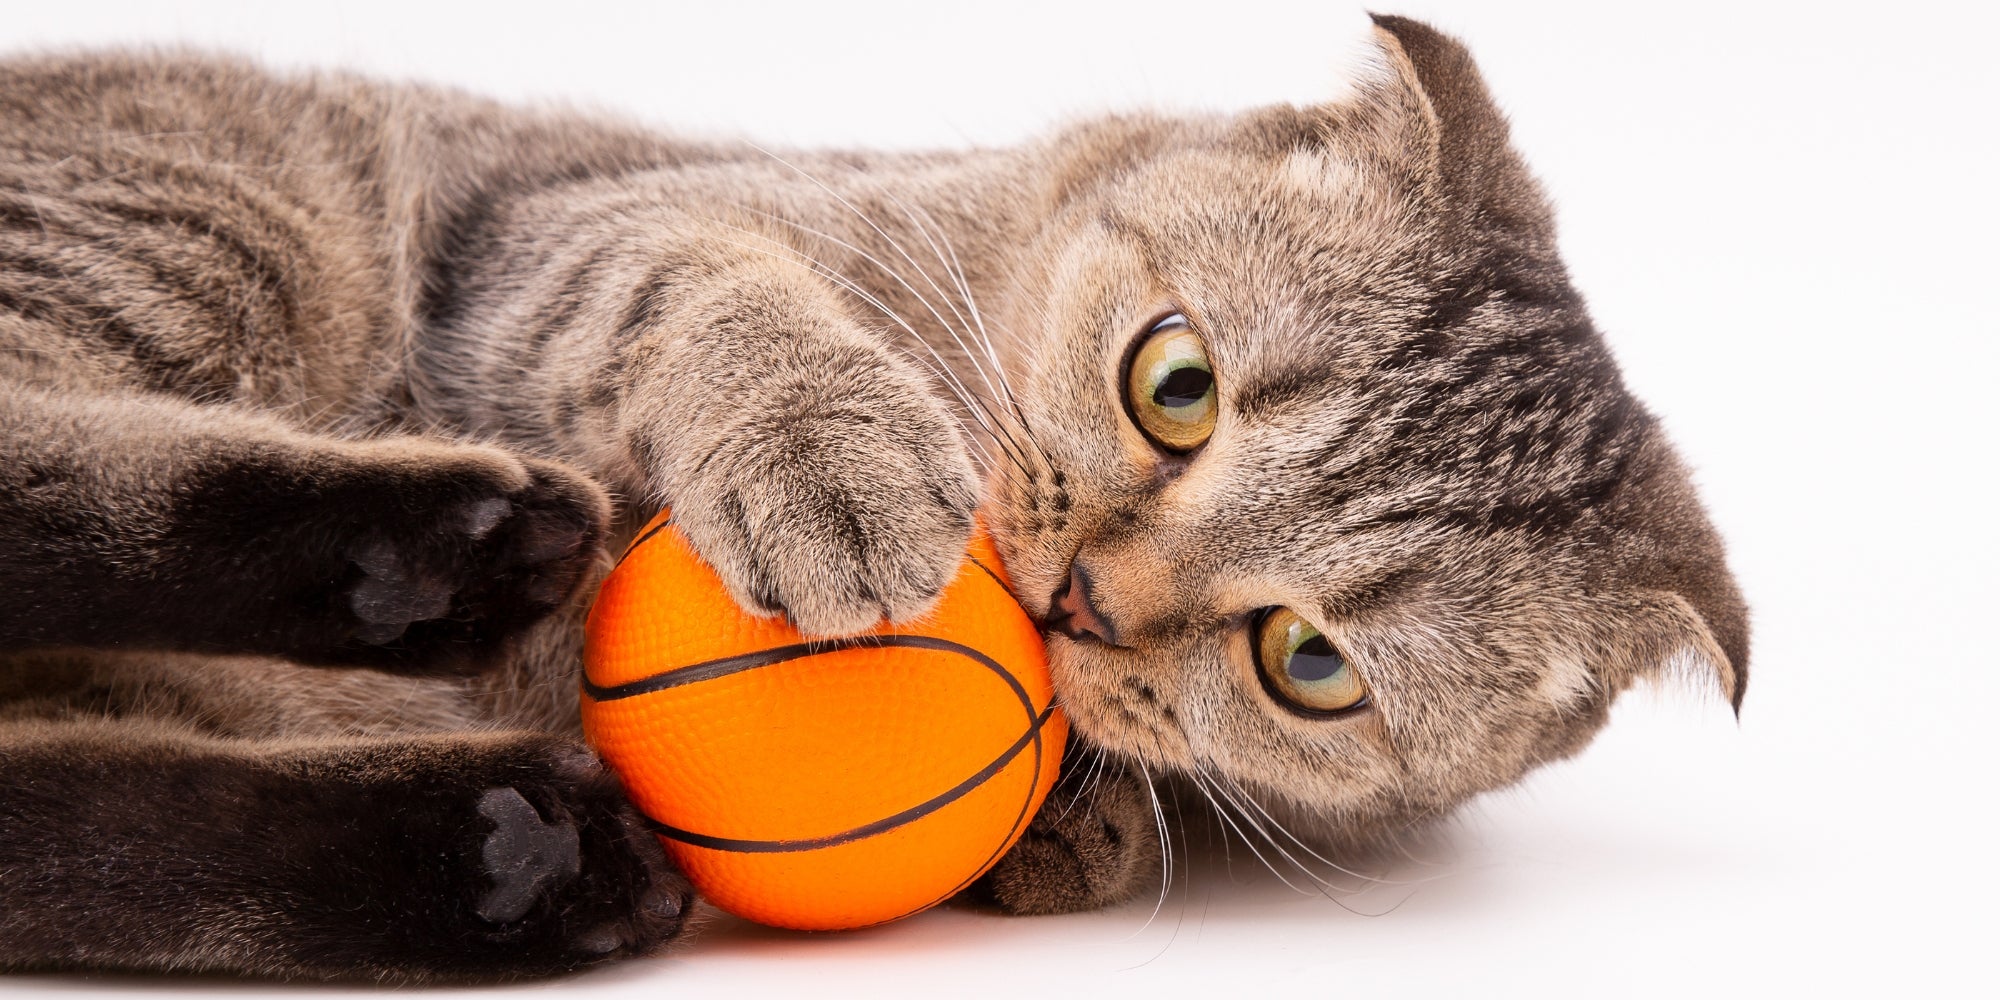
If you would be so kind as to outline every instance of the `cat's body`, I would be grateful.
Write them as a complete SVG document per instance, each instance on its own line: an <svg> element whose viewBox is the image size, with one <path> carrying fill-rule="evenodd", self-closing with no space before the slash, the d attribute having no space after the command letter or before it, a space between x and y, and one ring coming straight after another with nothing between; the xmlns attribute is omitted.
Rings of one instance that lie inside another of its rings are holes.
<svg viewBox="0 0 2000 1000"><path fill-rule="evenodd" d="M1555 259L1550 221L1460 48L1418 24L1384 21L1384 72L1346 104L1195 120L1112 118L1016 149L921 155L775 154L343 78L275 79L242 64L182 57L93 56L0 66L0 746L0 968L113 967L407 979L548 972L657 946L681 927L689 891L574 735L577 622L604 553L662 502L742 601L826 635L923 613L956 560L981 496L1025 606L1048 621L1058 686L1082 737L1123 763L1189 780L1336 845L1360 846L1583 746L1621 689L1679 657L1713 669L1740 700L1747 644L1743 612L1711 531L1652 420L1626 394ZM1076 908L1125 898L1157 871L1150 802L1131 778L1070 784L979 892L1017 912ZM1199 378L1135 388L1159 338ZM1275 620L1322 634L1274 654L1325 667L1266 668Z"/></svg>

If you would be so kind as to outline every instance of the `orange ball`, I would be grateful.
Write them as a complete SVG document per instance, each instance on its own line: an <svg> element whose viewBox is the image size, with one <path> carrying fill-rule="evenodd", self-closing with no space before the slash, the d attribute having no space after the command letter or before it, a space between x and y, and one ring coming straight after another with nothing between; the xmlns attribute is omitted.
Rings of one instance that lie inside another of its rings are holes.
<svg viewBox="0 0 2000 1000"><path fill-rule="evenodd" d="M905 917L951 897L990 867L1020 836L1055 780L1068 725L1055 706L1041 635L1011 595L990 538L980 531L935 611L915 625L883 625L861 636L809 642L785 621L744 613L662 512L641 532L604 583L590 613L584 659L583 721L587 737L620 776L635 806L653 821L668 851L705 896L721 908L763 924L802 929L850 929Z"/></svg>

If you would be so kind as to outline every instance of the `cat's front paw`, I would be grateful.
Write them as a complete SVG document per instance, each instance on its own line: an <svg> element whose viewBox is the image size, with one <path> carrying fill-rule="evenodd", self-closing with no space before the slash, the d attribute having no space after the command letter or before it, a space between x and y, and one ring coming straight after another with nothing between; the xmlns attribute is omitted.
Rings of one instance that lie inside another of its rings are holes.
<svg viewBox="0 0 2000 1000"><path fill-rule="evenodd" d="M605 492L589 478L560 464L518 456L493 448L408 437L246 452L189 475L176 488L176 504L162 529L162 557L176 574L211 575L236 582L207 604L184 609L183 643L206 649L277 654L305 663L363 665L421 672L468 672L495 664L513 641L574 596L599 558L610 511Z"/></svg>
<svg viewBox="0 0 2000 1000"><path fill-rule="evenodd" d="M1156 816L1149 791L1137 776L1106 763L1110 771L1071 772L1052 790L1027 830L1013 848L966 893L970 900L1021 915L1068 913L1105 907L1130 899L1148 885L1159 885L1162 861Z"/></svg>
<svg viewBox="0 0 2000 1000"><path fill-rule="evenodd" d="M891 375L872 385L868 373L847 373L842 384L849 394L836 405L776 411L728 438L702 461L697 475L673 498L675 521L743 607L769 614L783 613L807 635L835 635L860 631L883 621L906 622L929 610L962 561L977 499L977 482L968 454L948 415L920 381Z"/></svg>

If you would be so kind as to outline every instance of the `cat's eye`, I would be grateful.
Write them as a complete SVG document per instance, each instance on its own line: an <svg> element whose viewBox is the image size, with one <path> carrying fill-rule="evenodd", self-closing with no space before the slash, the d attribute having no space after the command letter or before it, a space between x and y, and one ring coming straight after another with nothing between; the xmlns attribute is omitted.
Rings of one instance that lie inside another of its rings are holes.
<svg viewBox="0 0 2000 1000"><path fill-rule="evenodd" d="M1253 654L1262 683L1269 694L1288 707L1307 714L1325 715L1346 712L1360 707L1367 702L1368 689L1347 659L1329 639L1307 621L1286 607L1269 608L1258 617L1253 637Z"/></svg>
<svg viewBox="0 0 2000 1000"><path fill-rule="evenodd" d="M1205 443L1214 430L1217 408L1215 376L1202 339L1179 312L1154 323L1131 357L1126 374L1126 402L1133 421L1152 442L1169 452L1186 453Z"/></svg>

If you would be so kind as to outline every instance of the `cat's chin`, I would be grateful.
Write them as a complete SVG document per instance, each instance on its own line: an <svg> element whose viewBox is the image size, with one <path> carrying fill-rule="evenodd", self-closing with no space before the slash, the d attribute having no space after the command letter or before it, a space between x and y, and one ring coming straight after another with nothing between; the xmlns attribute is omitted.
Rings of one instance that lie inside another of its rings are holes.
<svg viewBox="0 0 2000 1000"><path fill-rule="evenodd" d="M1058 633L1046 634L1050 670L1057 696L1075 735L1088 744L1156 775L1187 770L1191 760L1191 747L1172 710L1164 704L1153 688L1114 664L1092 664L1092 653L1102 648L1093 643L1080 643Z"/></svg>

